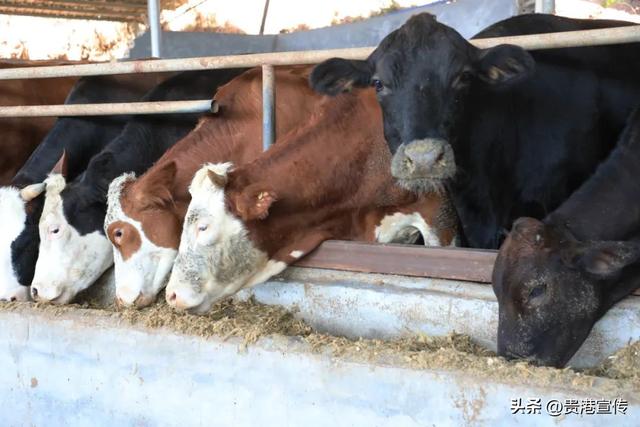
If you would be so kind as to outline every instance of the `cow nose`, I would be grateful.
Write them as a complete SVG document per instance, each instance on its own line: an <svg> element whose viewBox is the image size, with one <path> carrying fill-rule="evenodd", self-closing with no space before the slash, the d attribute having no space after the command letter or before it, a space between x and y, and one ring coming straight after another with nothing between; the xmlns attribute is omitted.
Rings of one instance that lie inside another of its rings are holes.
<svg viewBox="0 0 640 427"><path fill-rule="evenodd" d="M428 171L443 160L445 151L444 148L444 144L435 141L427 140L425 141L416 141L408 145L405 149L405 163L408 169L407 171L412 173L418 170Z"/></svg>

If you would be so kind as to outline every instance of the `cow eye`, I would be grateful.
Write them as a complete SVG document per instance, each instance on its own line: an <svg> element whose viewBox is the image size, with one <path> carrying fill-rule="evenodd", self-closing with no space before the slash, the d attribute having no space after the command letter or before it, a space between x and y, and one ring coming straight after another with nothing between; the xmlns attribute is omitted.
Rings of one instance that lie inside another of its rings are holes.
<svg viewBox="0 0 640 427"><path fill-rule="evenodd" d="M376 92L381 92L384 88L384 86L382 82L378 79L373 79L372 82L372 86L375 88Z"/></svg>
<svg viewBox="0 0 640 427"><path fill-rule="evenodd" d="M203 232L207 230L208 229L208 225L206 224L202 224L198 225L198 231Z"/></svg>
<svg viewBox="0 0 640 427"><path fill-rule="evenodd" d="M547 286L546 284L542 284L536 286L530 290L528 298L530 301L534 299L538 298L542 296L546 293Z"/></svg>

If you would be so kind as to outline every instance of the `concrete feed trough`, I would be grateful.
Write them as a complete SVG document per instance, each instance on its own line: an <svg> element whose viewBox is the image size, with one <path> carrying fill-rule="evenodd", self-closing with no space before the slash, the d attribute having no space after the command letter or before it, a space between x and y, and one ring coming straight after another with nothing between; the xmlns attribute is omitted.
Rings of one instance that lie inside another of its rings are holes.
<svg viewBox="0 0 640 427"><path fill-rule="evenodd" d="M249 302L225 303L217 314L204 317L176 314L163 305L140 311L115 312L77 307L46 307L29 304L6 304L2 306L0 394L4 408L3 425L235 425L360 425L383 426L446 425L594 425L604 422L633 426L640 425L639 382L593 377L568 371L508 363L474 346L469 355L456 337L433 342L424 336L397 342L370 340L353 341L324 334L391 339L423 333L441 335L454 331L465 333L489 347L493 346L497 306L489 285L385 275L356 274L315 269L292 268L276 279L238 297L293 308L317 333L279 308ZM631 339L640 339L640 298L631 297L609 313L572 363L579 366L593 365ZM603 399L611 403L624 398L627 413L592 416L569 414L553 417L546 412L548 401ZM512 399L526 400L540 398L541 414L511 413ZM109 298L112 275L106 274L101 293L87 296L93 300ZM257 310L257 314L243 314L245 310Z"/></svg>

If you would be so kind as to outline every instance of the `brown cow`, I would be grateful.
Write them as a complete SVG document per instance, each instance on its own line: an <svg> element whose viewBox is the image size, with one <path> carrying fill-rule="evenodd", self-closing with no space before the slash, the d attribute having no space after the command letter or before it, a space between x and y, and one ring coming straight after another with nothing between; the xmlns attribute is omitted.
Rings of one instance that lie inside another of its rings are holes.
<svg viewBox="0 0 640 427"><path fill-rule="evenodd" d="M215 301L266 280L317 247L324 240L337 239L394 242L398 235L413 235L419 232L428 245L448 245L454 240L456 219L443 192L418 195L397 186L389 171L391 157L383 135L381 111L372 90L358 90L342 97L324 98L317 102L314 113L304 124L279 140L279 144L254 161L234 169L230 163L207 164L197 172L190 187L192 198L185 220L180 246L166 292L168 303L179 309L188 309L196 314L206 312Z"/></svg>
<svg viewBox="0 0 640 427"><path fill-rule="evenodd" d="M19 118L0 118L0 186L8 185L13 177L54 124L55 118L44 118L23 117ZM0 80L0 106L62 104L78 77L67 77L66 78L42 79ZM0 60L0 69L30 66L61 65L69 63L64 61L32 61Z"/></svg>
<svg viewBox="0 0 640 427"><path fill-rule="evenodd" d="M108 196L108 209L105 221L105 229L107 236L114 246L114 254L117 300L123 304L141 307L150 304L164 284L177 252L183 220L190 200L188 186L195 172L206 162L232 161L236 164L242 164L255 158L262 152L261 69L254 69L240 76L218 90L215 98L221 110L216 117L204 117L194 130L165 154L156 164L137 180L130 174L125 174L112 182ZM289 67L285 69L277 69L276 134L283 135L310 117L322 96L315 93L307 86L306 79L309 71L307 67Z"/></svg>

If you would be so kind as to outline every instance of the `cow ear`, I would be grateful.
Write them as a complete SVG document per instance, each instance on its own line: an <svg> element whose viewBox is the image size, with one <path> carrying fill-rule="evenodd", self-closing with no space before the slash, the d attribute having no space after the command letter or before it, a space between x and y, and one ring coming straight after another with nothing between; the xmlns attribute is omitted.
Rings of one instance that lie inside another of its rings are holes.
<svg viewBox="0 0 640 427"><path fill-rule="evenodd" d="M62 153L57 163L56 163L51 171L51 173L56 174L61 174L65 179L67 178L68 168L68 157L65 149Z"/></svg>
<svg viewBox="0 0 640 427"><path fill-rule="evenodd" d="M151 174L144 177L144 185L139 186L135 199L137 204L143 208L147 208L155 206L164 206L172 203L173 197L171 192L177 171L177 167L174 161L171 161L162 166Z"/></svg>
<svg viewBox="0 0 640 427"><path fill-rule="evenodd" d="M498 86L516 83L525 79L532 75L535 69L535 61L531 55L523 49L517 46L505 44L482 50L477 63L478 76L485 82L491 85Z"/></svg>
<svg viewBox="0 0 640 427"><path fill-rule="evenodd" d="M276 193L272 190L259 185L252 185L248 187L235 197L235 206L238 214L244 221L256 220L260 220L264 219L268 216L270 207L277 199Z"/></svg>
<svg viewBox="0 0 640 427"><path fill-rule="evenodd" d="M637 261L640 257L640 247L636 242L613 241L609 242L608 241L591 243L578 257L578 265L584 270L597 276L608 277L620 272L626 266Z"/></svg>
<svg viewBox="0 0 640 427"><path fill-rule="evenodd" d="M348 60L340 58L331 58L314 67L309 79L311 87L317 92L333 96L350 90L354 87L366 87L370 85L372 74L371 65L365 60Z"/></svg>

